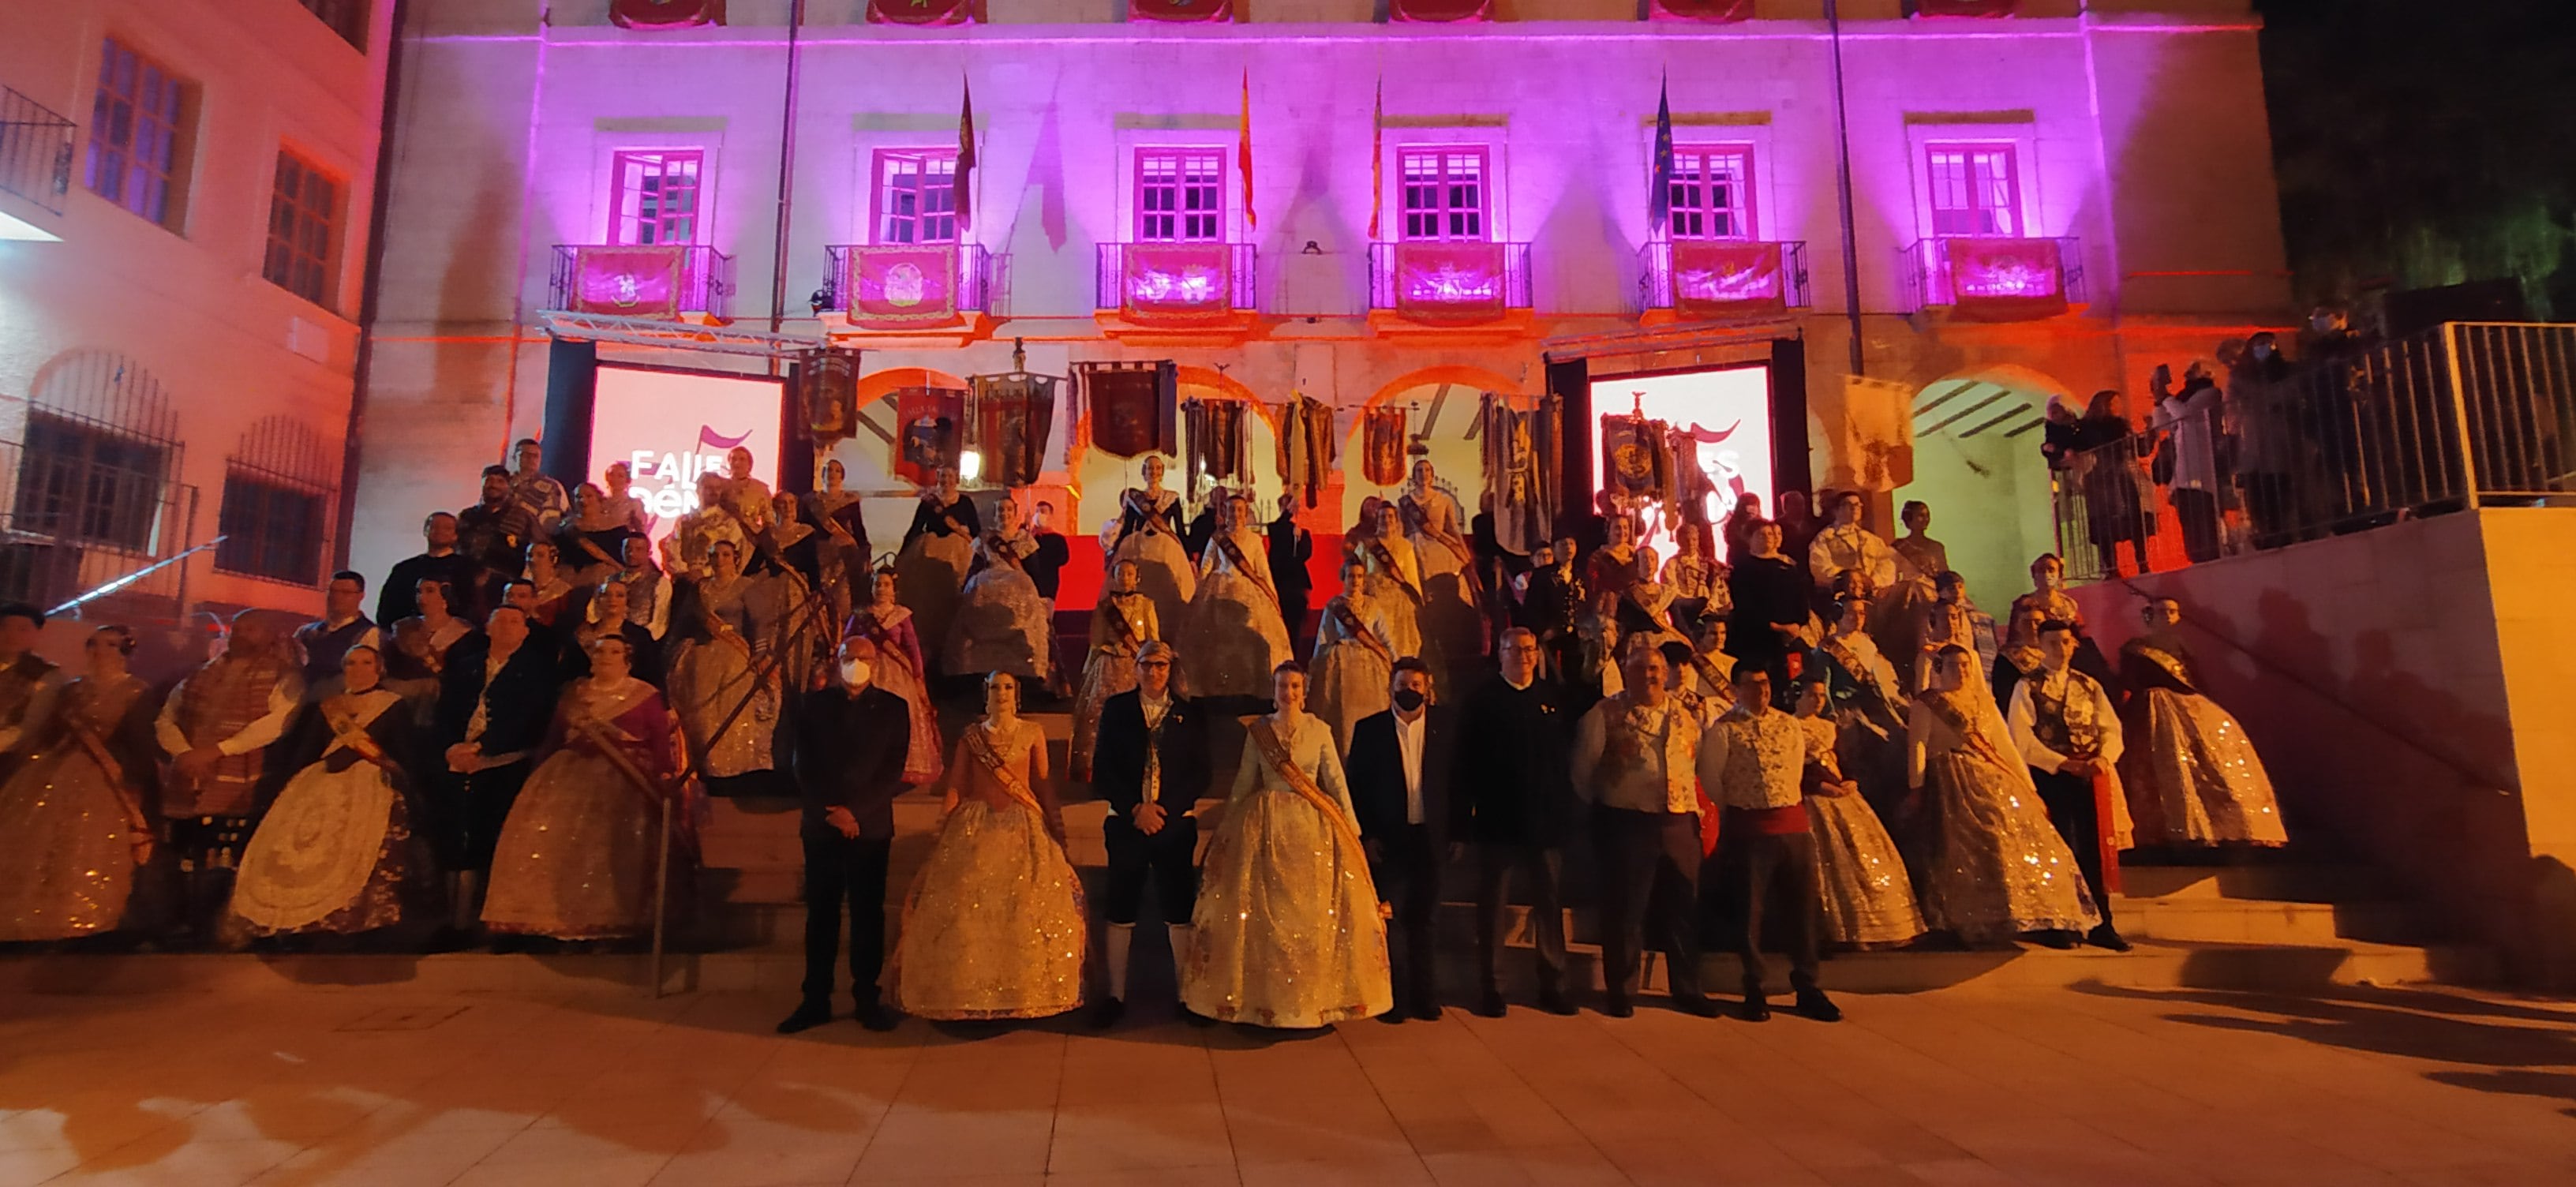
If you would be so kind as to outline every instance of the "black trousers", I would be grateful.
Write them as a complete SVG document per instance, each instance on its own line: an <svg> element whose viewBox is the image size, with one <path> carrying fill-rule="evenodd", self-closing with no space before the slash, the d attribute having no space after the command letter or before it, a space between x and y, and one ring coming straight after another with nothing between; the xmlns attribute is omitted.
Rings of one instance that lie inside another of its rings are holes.
<svg viewBox="0 0 2576 1187"><path fill-rule="evenodd" d="M1283 589L1278 593L1287 632L1292 642L1292 655L1303 657L1310 653L1313 639L1305 626L1308 617L1310 594L1306 589Z"/></svg>
<svg viewBox="0 0 2576 1187"><path fill-rule="evenodd" d="M1648 812L1596 806L1593 827L1602 884L1605 984L1612 1002L1632 1002L1641 986L1643 949L1650 940L1667 955L1669 986L1676 1000L1704 997L1699 978L1700 943L1696 925L1698 872L1702 861L1698 817L1693 813Z"/></svg>
<svg viewBox="0 0 2576 1187"><path fill-rule="evenodd" d="M2216 492L2178 487L2169 493L2179 521L2187 558L2195 563L2218 559L2221 552L2219 499Z"/></svg>
<svg viewBox="0 0 2576 1187"><path fill-rule="evenodd" d="M1538 987L1542 993L1555 993L1562 987L1567 961L1567 944L1562 903L1563 850L1536 845L1480 842L1477 846L1477 918L1481 988L1489 992L1498 991L1501 955L1507 930L1508 891L1515 872L1521 875L1531 897L1531 920L1536 946Z"/></svg>
<svg viewBox="0 0 2576 1187"><path fill-rule="evenodd" d="M1791 983L1798 991L1815 988L1820 954L1820 896L1815 841L1812 833L1767 834L1753 831L1749 819L1730 812L1721 830L1734 859L1730 864L1741 925L1737 950L1748 995L1764 983L1766 972L1762 933L1768 896L1777 891L1788 900L1786 907L1789 929L1787 950L1792 966Z"/></svg>
<svg viewBox="0 0 2576 1187"><path fill-rule="evenodd" d="M828 1003L832 995L843 908L847 906L850 941L849 966L855 999L863 1005L879 1002L879 980L884 961L886 888L892 838L847 838L827 826L808 826L803 832L806 913L803 999L810 1003Z"/></svg>
<svg viewBox="0 0 2576 1187"><path fill-rule="evenodd" d="M2074 854L2077 866L2100 914L2104 927L2112 924L2112 909L2105 884L2099 816L2091 779L2030 768L2041 799L2056 830Z"/></svg>
<svg viewBox="0 0 2576 1187"><path fill-rule="evenodd" d="M1107 923L1131 925L1137 921L1148 882L1154 886L1165 923L1188 926L1194 909L1199 873L1193 861L1197 832L1196 817L1178 813L1166 815L1164 827L1150 837L1136 828L1124 813L1111 813L1103 823L1107 862L1104 916Z"/></svg>
<svg viewBox="0 0 2576 1187"><path fill-rule="evenodd" d="M443 772L439 785L442 792L438 806L437 857L446 871L489 871L501 832L518 795L535 765L531 759L509 765L470 773Z"/></svg>
<svg viewBox="0 0 2576 1187"><path fill-rule="evenodd" d="M1427 825L1407 825L1376 838L1379 855L1370 865L1379 898L1393 906L1390 931L1394 987L1399 1008L1437 1003L1435 916L1440 897L1443 856Z"/></svg>
<svg viewBox="0 0 2576 1187"><path fill-rule="evenodd" d="M2291 475L2279 472L2254 472L2243 475L2243 489L2256 548L2276 548L2288 542L2295 519L2296 506Z"/></svg>

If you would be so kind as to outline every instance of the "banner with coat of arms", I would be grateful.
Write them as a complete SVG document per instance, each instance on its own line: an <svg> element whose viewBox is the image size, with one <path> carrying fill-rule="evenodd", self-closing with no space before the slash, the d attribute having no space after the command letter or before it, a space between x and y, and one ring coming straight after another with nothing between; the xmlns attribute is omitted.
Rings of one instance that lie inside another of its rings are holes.
<svg viewBox="0 0 2576 1187"><path fill-rule="evenodd" d="M895 391L897 417L895 475L918 486L935 486L939 470L957 466L963 448L966 391L945 388L909 387Z"/></svg>
<svg viewBox="0 0 2576 1187"><path fill-rule="evenodd" d="M1601 474L1603 487L1636 498L1659 498L1669 477L1669 456L1667 452L1668 423L1625 414L1600 417Z"/></svg>
<svg viewBox="0 0 2576 1187"><path fill-rule="evenodd" d="M1472 325L1501 319L1506 311L1506 265L1503 245L1482 241L1414 241L1395 244L1393 258L1395 308L1409 320L1431 324Z"/></svg>
<svg viewBox="0 0 2576 1187"><path fill-rule="evenodd" d="M1924 17L1950 17L1999 18L2014 15L2019 0L1913 0L1913 15Z"/></svg>
<svg viewBox="0 0 2576 1187"><path fill-rule="evenodd" d="M869 0L865 19L870 23L907 25L920 27L957 25L976 22L976 12L971 0Z"/></svg>
<svg viewBox="0 0 2576 1187"><path fill-rule="evenodd" d="M725 0L613 0L610 10L611 21L620 27L645 29L666 29L725 23Z"/></svg>
<svg viewBox="0 0 2576 1187"><path fill-rule="evenodd" d="M1785 312L1787 305L1781 247L1778 243L1711 240L1676 240L1671 243L1671 295L1676 315L1688 320L1768 315Z"/></svg>
<svg viewBox="0 0 2576 1187"><path fill-rule="evenodd" d="M1706 23L1733 23L1752 19L1754 7L1753 0L1650 0L1648 19L1658 21L1688 21Z"/></svg>
<svg viewBox="0 0 2576 1187"><path fill-rule="evenodd" d="M1073 379L1081 399L1081 422L1087 429L1087 441L1079 441L1114 457L1130 458L1145 454L1176 455L1179 451L1177 365L1167 360L1147 363L1111 362L1077 362L1072 365Z"/></svg>
<svg viewBox="0 0 2576 1187"><path fill-rule="evenodd" d="M959 248L952 244L935 245L855 246L849 249L842 284L846 312L854 328L896 330L957 324L960 314L958 303Z"/></svg>
<svg viewBox="0 0 2576 1187"><path fill-rule="evenodd" d="M1192 321L1227 314L1231 309L1232 277L1230 268L1233 246L1221 243L1133 243L1122 246L1120 287L1123 316L1141 324Z"/></svg>
<svg viewBox="0 0 2576 1187"><path fill-rule="evenodd" d="M1491 0L1390 0L1389 17L1392 22L1444 23L1491 20Z"/></svg>
<svg viewBox="0 0 2576 1187"><path fill-rule="evenodd" d="M1234 17L1230 0L1128 0L1128 20L1132 22L1143 21L1186 23L1232 21Z"/></svg>
<svg viewBox="0 0 2576 1187"><path fill-rule="evenodd" d="M677 319L681 311L682 278L687 248L678 246L584 246L575 250L572 312L636 317Z"/></svg>

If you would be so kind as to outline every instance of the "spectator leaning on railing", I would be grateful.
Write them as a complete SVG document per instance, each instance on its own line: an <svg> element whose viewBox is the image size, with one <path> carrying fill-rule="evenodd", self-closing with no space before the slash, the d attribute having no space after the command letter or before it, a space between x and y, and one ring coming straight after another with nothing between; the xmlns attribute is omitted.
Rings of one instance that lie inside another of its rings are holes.
<svg viewBox="0 0 2576 1187"><path fill-rule="evenodd" d="M2166 437L2171 459L2170 498L2180 524L2187 557L2196 564L2219 557L2219 488L2215 444L2223 397L2205 362L2196 360L2187 367L2182 389L2160 400L2154 412L2152 425Z"/></svg>

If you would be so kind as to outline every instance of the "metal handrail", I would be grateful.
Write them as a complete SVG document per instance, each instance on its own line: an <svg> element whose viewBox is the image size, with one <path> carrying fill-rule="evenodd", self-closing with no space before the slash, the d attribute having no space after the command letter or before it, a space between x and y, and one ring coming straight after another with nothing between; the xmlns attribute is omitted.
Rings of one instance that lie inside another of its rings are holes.
<svg viewBox="0 0 2576 1187"><path fill-rule="evenodd" d="M219 534L209 540L162 559L134 572L123 575L54 607L46 613L48 617L58 616L73 610L91 601L131 585L167 566L181 561L198 552L217 547L229 537L225 534Z"/></svg>

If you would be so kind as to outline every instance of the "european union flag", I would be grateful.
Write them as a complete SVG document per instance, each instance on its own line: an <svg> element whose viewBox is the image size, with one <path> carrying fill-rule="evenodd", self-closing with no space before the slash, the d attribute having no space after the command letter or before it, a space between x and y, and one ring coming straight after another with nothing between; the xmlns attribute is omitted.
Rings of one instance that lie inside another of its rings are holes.
<svg viewBox="0 0 2576 1187"><path fill-rule="evenodd" d="M1668 82L1659 82L1659 101L1653 157L1653 167L1650 194L1650 234L1659 235L1665 231L1670 220L1672 188L1674 176L1674 148L1671 115L1668 96Z"/></svg>

